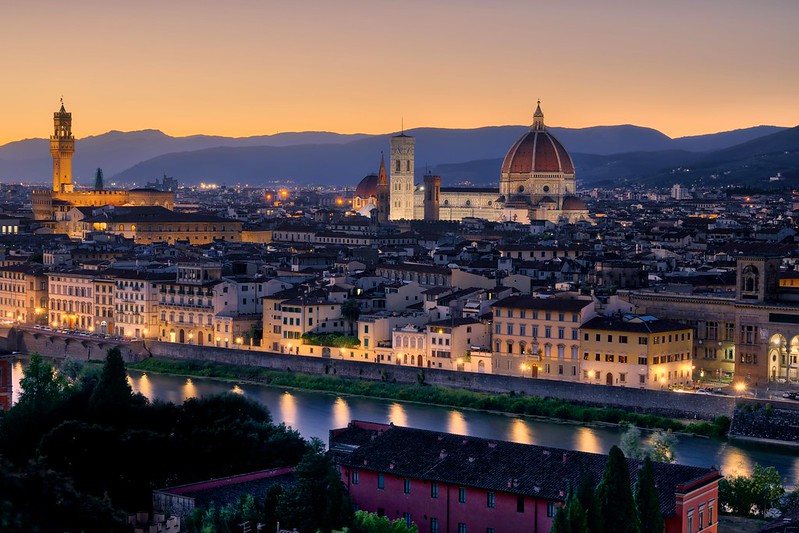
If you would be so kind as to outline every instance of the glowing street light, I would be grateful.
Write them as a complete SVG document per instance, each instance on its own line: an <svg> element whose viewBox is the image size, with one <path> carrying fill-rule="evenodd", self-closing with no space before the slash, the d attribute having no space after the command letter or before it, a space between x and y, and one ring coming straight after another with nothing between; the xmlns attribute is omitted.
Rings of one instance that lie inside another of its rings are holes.
<svg viewBox="0 0 799 533"><path fill-rule="evenodd" d="M734 387L739 396L744 394L743 393L745 392L746 388L746 384L743 382L739 382L734 385Z"/></svg>

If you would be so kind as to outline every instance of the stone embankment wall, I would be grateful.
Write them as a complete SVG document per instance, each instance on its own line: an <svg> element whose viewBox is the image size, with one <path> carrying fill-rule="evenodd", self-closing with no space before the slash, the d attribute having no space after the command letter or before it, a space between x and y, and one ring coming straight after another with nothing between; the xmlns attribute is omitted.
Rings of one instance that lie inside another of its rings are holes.
<svg viewBox="0 0 799 533"><path fill-rule="evenodd" d="M765 442L789 443L799 447L799 411L795 403L778 401L772 403L748 402L739 405L735 411L729 434L733 438Z"/></svg>
<svg viewBox="0 0 799 533"><path fill-rule="evenodd" d="M114 347L118 347L122 353L123 359L128 362L137 361L149 355L141 341L133 342L124 342L94 337L77 337L49 331L32 331L21 329L12 328L0 331L0 349L28 354L39 353L45 356L56 358L71 358L86 361L101 361L105 359L108 350Z"/></svg>
<svg viewBox="0 0 799 533"><path fill-rule="evenodd" d="M205 361L259 367L276 370L315 374L326 374L358 379L385 380L411 384L416 383L421 370L424 374L425 383L492 393L501 393L513 390L527 395L558 398L586 405L614 407L672 417L712 420L715 416L724 415L731 416L735 406L735 399L730 397L681 394L665 391L647 391L639 389L553 381L486 374L459 372L314 357L306 357L255 351L194 346L170 343L147 342L147 347L153 356L180 360Z"/></svg>

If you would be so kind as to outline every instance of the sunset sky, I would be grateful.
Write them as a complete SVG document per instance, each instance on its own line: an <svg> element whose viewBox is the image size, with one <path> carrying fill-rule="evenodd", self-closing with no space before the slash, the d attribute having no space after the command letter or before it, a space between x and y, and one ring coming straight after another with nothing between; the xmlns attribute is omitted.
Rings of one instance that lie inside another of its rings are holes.
<svg viewBox="0 0 799 533"><path fill-rule="evenodd" d="M550 125L573 127L628 123L656 128L673 137L705 133L764 124L799 125L799 2L794 0L552 1L397 0L393 1L139 0L76 0L72 2L28 1L3 2L0 21L0 144L28 137L46 137L61 94L74 117L74 134L79 138L112 130L159 129L171 135L209 134L240 136L311 130L376 133L397 131L404 116L405 128L427 126L458 128L529 123L538 97Z"/></svg>

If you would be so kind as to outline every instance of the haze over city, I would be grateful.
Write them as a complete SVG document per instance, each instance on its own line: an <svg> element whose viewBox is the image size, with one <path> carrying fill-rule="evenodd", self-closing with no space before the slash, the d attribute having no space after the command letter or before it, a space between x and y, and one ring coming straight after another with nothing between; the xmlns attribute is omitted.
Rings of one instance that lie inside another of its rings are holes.
<svg viewBox="0 0 799 533"><path fill-rule="evenodd" d="M47 134L41 122L63 95L69 109L81 115L77 138L115 130L159 129L171 135L210 134L240 136L311 130L382 133L408 128L427 126L458 128L528 123L536 98L542 98L558 126L575 127L628 123L656 128L672 137L713 132L764 124L791 126L799 123L795 56L799 41L794 25L799 16L799 3L788 1L767 2L723 1L653 3L605 2L436 2L370 3L358 1L267 3L245 0L218 3L181 0L167 3L82 1L56 6L39 0L4 6L1 65L5 76L0 92L1 143Z"/></svg>

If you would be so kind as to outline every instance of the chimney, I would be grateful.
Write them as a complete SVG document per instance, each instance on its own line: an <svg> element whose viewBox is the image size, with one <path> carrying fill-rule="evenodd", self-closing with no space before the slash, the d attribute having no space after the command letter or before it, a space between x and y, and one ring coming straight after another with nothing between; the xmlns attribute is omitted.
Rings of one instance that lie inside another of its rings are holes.
<svg viewBox="0 0 799 533"><path fill-rule="evenodd" d="M562 456L562 461L563 463L567 463L568 461L568 455L565 451Z"/></svg>
<svg viewBox="0 0 799 533"><path fill-rule="evenodd" d="M439 458L442 459L446 458L447 457L447 453L446 450L442 449L440 452Z"/></svg>

